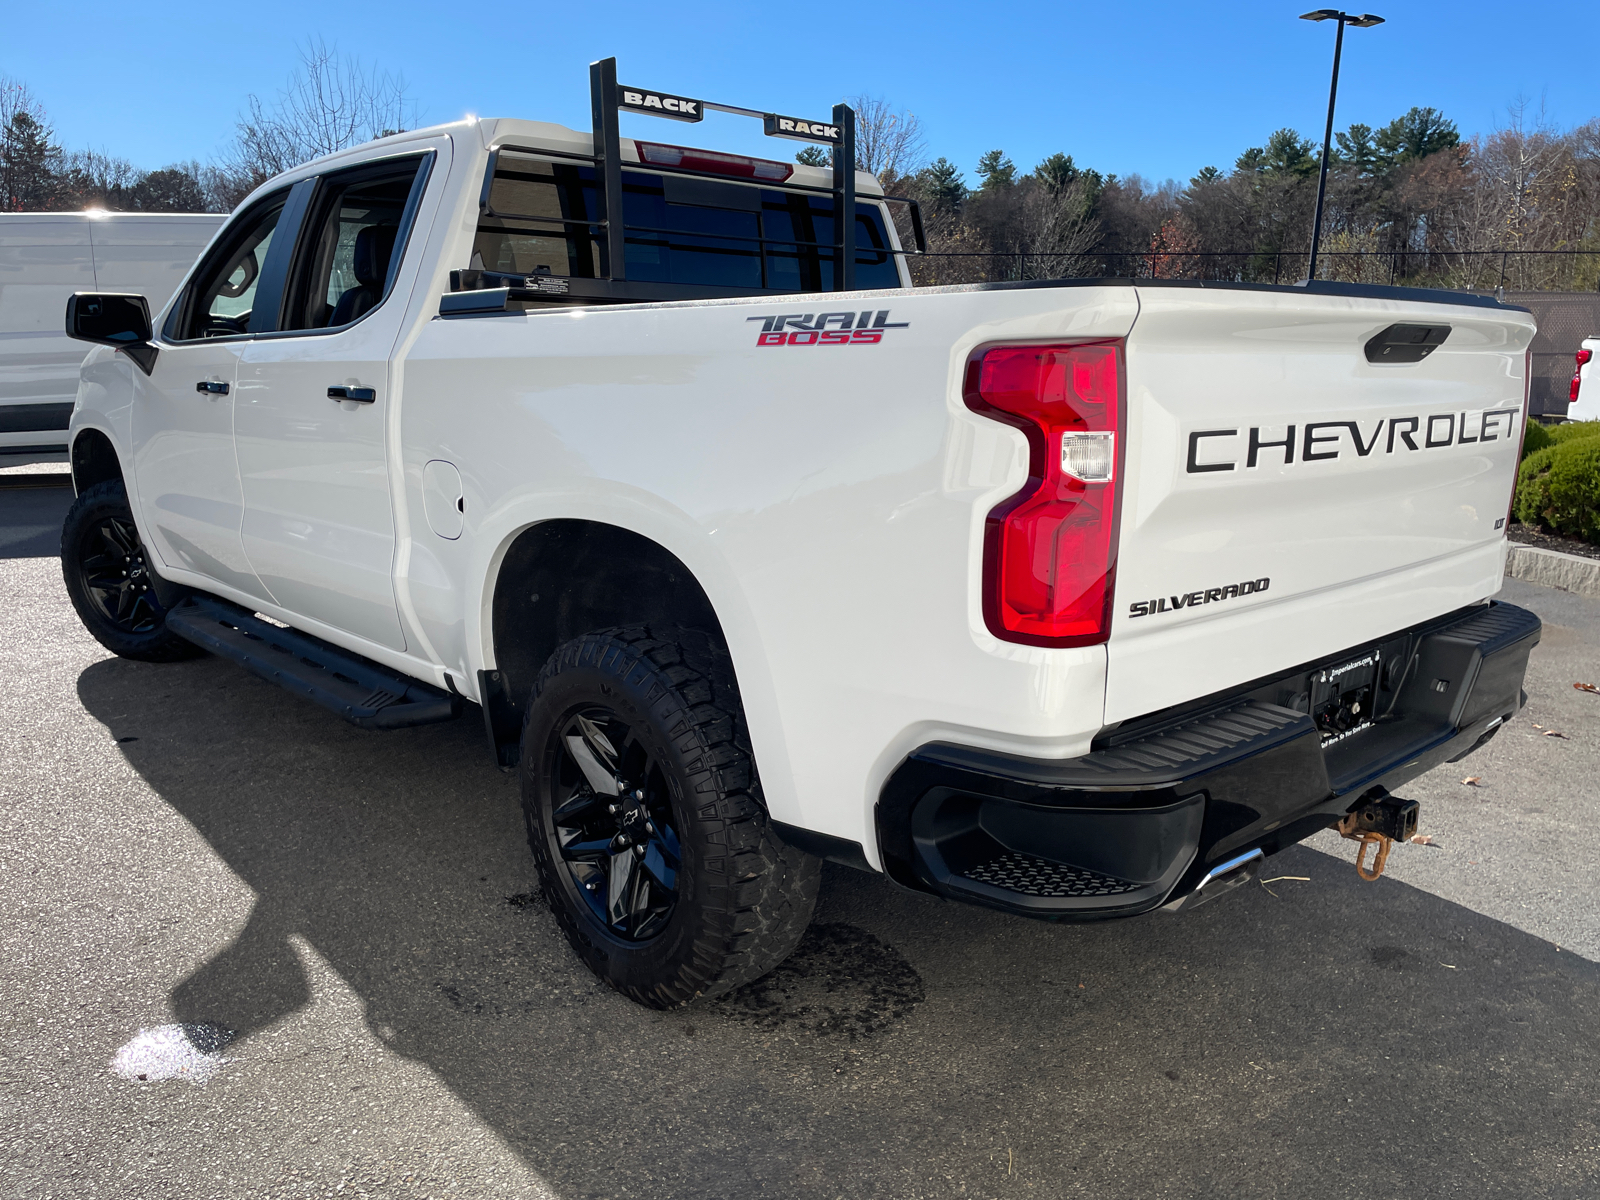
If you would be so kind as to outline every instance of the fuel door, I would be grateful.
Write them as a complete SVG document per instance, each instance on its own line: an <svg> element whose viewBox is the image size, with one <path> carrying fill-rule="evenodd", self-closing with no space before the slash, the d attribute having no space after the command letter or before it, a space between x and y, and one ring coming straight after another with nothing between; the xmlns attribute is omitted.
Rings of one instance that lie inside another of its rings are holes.
<svg viewBox="0 0 1600 1200"><path fill-rule="evenodd" d="M456 467L448 461L434 459L427 462L423 468L422 485L425 514L429 527L436 535L448 540L457 540L463 530L465 503L461 478Z"/></svg>

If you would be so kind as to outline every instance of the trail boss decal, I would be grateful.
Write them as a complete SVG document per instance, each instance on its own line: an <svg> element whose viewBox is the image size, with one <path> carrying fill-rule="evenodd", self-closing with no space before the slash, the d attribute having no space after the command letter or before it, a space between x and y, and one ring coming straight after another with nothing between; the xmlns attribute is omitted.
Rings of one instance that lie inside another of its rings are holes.
<svg viewBox="0 0 1600 1200"><path fill-rule="evenodd" d="M687 122L699 122L703 120L702 104L699 100L643 89L618 86L617 91L619 106L624 109L637 111Z"/></svg>
<svg viewBox="0 0 1600 1200"><path fill-rule="evenodd" d="M1129 607L1129 619L1144 617L1265 592L1270 587L1270 577L1255 580L1145 601L1132 602Z"/></svg>
<svg viewBox="0 0 1600 1200"><path fill-rule="evenodd" d="M771 114L764 114L764 131L766 135L796 140L815 141L837 144L840 140L840 129L833 124Z"/></svg>
<svg viewBox="0 0 1600 1200"><path fill-rule="evenodd" d="M760 346L801 346L863 344L878 344L886 331L909 327L909 322L894 323L888 321L889 310L866 310L859 312L832 312L816 314L787 314L746 318L747 322L761 321L763 325L756 344Z"/></svg>
<svg viewBox="0 0 1600 1200"><path fill-rule="evenodd" d="M1492 441L1512 437L1521 407L1470 413L1436 413L1426 417L1410 416L1377 419L1370 424L1356 421L1309 422L1297 431L1297 426L1195 430L1188 435L1186 471L1192 474L1233 471L1241 465L1237 457L1243 451L1246 470L1259 465L1295 465L1297 453L1301 463L1337 459L1350 449L1361 459L1378 452L1386 455Z"/></svg>

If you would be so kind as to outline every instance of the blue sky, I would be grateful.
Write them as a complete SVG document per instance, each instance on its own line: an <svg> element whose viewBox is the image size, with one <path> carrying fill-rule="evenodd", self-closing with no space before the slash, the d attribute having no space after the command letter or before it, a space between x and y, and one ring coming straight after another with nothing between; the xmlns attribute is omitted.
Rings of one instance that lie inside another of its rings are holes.
<svg viewBox="0 0 1600 1200"><path fill-rule="evenodd" d="M970 175L980 153L1000 146L1025 170L1056 149L1105 172L1184 180L1205 164L1227 168L1239 152L1286 124L1321 140L1333 28L1295 19L1308 4L883 3L870 5L679 3L420 3L148 3L135 7L90 1L8 5L0 72L25 81L43 102L65 146L104 149L146 167L222 153L248 93L271 96L296 64L296 47L315 35L405 78L424 124L475 114L523 116L588 127L587 62L611 54L619 59L621 81L739 105L824 118L835 100L861 91L881 95L922 118L931 155L947 155ZM1337 123L1382 124L1415 104L1441 107L1467 134L1492 128L1519 95L1563 127L1600 115L1600 74L1571 37L1594 28L1593 5L1460 2L1449 5L1373 0L1388 24L1348 32ZM762 137L755 122L714 115L698 128L625 116L623 134L789 158L796 145Z"/></svg>

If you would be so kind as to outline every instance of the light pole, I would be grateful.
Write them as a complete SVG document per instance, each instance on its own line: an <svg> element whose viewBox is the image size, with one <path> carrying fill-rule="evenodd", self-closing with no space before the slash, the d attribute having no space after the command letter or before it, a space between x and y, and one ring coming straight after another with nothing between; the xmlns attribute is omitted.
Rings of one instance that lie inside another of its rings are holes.
<svg viewBox="0 0 1600 1200"><path fill-rule="evenodd" d="M1334 9L1320 9L1302 15L1300 19L1316 22L1336 20L1337 30L1326 128L1322 151L1309 264L1307 276L1308 282L1316 278L1317 263L1331 142L1344 27L1348 25L1359 27L1370 27L1384 22L1384 18L1371 14L1350 14Z"/></svg>

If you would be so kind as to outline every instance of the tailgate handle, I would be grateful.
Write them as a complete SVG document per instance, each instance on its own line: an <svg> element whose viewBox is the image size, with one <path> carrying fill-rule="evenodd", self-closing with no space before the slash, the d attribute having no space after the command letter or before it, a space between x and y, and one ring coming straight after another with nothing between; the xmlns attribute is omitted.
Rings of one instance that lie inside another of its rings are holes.
<svg viewBox="0 0 1600 1200"><path fill-rule="evenodd" d="M1398 323L1385 328L1368 341L1365 346L1365 355L1368 363L1398 364L1419 362L1443 344L1451 331L1449 325L1426 325Z"/></svg>

